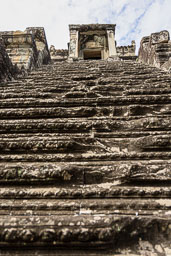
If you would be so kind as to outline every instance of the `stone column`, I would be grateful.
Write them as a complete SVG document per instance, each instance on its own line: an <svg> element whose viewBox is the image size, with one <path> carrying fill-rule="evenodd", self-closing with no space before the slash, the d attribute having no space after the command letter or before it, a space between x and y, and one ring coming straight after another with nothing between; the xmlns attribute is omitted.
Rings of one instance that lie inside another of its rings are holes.
<svg viewBox="0 0 171 256"><path fill-rule="evenodd" d="M117 55L115 42L115 38L114 31L112 30L107 30L108 45L109 49L109 58L112 57L116 57Z"/></svg>
<svg viewBox="0 0 171 256"><path fill-rule="evenodd" d="M78 58L78 40L79 32L76 30L70 30L70 42L69 53L69 57L72 58Z"/></svg>

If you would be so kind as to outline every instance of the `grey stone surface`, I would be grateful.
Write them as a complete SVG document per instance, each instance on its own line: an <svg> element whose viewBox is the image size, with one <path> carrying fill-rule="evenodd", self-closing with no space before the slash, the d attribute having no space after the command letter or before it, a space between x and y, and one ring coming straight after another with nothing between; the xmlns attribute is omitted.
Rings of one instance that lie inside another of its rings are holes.
<svg viewBox="0 0 171 256"><path fill-rule="evenodd" d="M16 71L10 60L10 59L5 49L4 43L3 42L1 38L0 40L0 81L6 81L10 80L14 77L16 72L14 71Z"/></svg>
<svg viewBox="0 0 171 256"><path fill-rule="evenodd" d="M21 71L28 71L40 66L43 64L47 64L50 60L50 55L48 47L45 33L44 28L40 27L34 27L30 28L27 28L24 32L20 31L10 31L0 32L0 38L1 36L6 50L13 65L16 65L20 72Z"/></svg>
<svg viewBox="0 0 171 256"><path fill-rule="evenodd" d="M65 61L42 65L25 76L1 85L0 90L0 237L0 255L92 255L153 255L168 256L170 252L171 230L171 133L170 74L157 68L132 61L115 61L110 62L104 61L79 61L71 63ZM45 40L42 29L36 36L38 45ZM167 39L167 35L160 38L162 45ZM153 36L153 44L158 40L157 36ZM37 34L34 30L29 35Z"/></svg>
<svg viewBox="0 0 171 256"><path fill-rule="evenodd" d="M54 61L64 61L68 59L68 50L64 49L55 49L55 48L52 44L50 48L50 52L51 60Z"/></svg>
<svg viewBox="0 0 171 256"><path fill-rule="evenodd" d="M153 33L148 37L143 37L141 41L140 46L138 57L138 59L140 62L149 64L165 70L168 71L170 70L170 65L171 49L171 45L170 36L168 31L165 30L158 33Z"/></svg>

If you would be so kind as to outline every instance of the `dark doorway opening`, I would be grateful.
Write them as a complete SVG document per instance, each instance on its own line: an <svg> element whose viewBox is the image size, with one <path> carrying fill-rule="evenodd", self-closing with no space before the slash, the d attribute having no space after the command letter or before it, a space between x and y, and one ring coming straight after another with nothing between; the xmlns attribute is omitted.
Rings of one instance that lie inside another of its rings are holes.
<svg viewBox="0 0 171 256"><path fill-rule="evenodd" d="M84 60L96 60L101 59L101 51L84 51Z"/></svg>

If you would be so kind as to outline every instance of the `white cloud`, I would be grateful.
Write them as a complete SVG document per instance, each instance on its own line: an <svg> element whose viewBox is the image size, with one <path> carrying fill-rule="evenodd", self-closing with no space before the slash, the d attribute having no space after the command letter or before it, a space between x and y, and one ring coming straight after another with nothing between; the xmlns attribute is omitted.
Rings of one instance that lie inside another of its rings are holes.
<svg viewBox="0 0 171 256"><path fill-rule="evenodd" d="M93 0L28 0L10 0L2 1L1 6L0 25L0 31L9 30L23 30L29 26L43 26L45 29L49 45L53 44L58 48L66 48L69 40L69 34L68 25L71 24L94 23L112 23L117 24L116 37L119 45L124 44L122 45L130 44L131 40L135 40L138 44L142 36L149 35L150 33L166 29L171 32L171 7L170 0Z"/></svg>

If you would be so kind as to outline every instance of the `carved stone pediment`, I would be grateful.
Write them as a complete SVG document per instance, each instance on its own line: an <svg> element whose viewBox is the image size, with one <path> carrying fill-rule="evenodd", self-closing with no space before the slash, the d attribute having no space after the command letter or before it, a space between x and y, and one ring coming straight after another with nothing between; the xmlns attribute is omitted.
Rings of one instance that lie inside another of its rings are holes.
<svg viewBox="0 0 171 256"><path fill-rule="evenodd" d="M103 48L104 46L105 38L104 36L96 35L81 35L80 40L80 49L84 49L87 48L85 49L99 48Z"/></svg>

